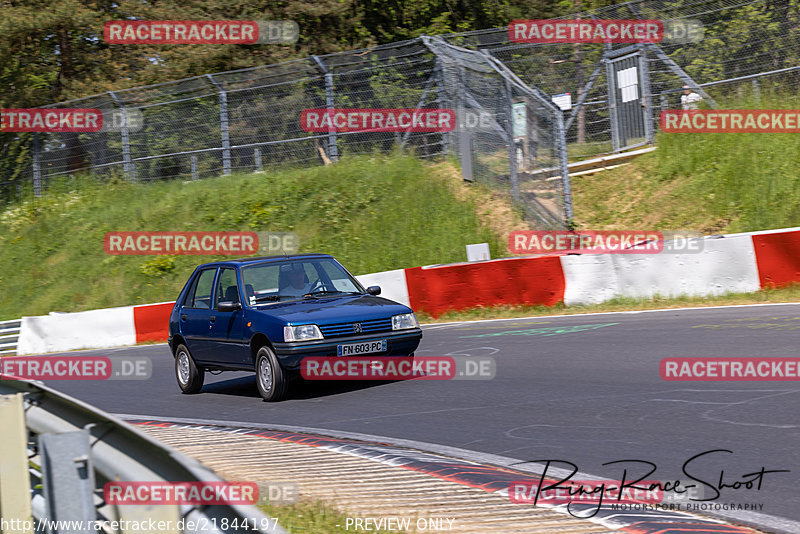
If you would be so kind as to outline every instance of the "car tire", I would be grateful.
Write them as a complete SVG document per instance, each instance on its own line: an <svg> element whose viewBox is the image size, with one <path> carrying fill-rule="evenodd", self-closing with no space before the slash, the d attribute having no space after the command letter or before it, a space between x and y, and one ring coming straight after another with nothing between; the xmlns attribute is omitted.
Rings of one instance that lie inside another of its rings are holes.
<svg viewBox="0 0 800 534"><path fill-rule="evenodd" d="M185 345L181 344L176 348L175 355L175 371L178 384L182 392L186 394L193 394L200 391L204 382L204 370L196 366L193 359Z"/></svg>
<svg viewBox="0 0 800 534"><path fill-rule="evenodd" d="M282 400L285 396L288 390L288 377L281 367L273 351L268 346L263 346L258 351L255 362L256 380L258 391L264 401L271 402Z"/></svg>

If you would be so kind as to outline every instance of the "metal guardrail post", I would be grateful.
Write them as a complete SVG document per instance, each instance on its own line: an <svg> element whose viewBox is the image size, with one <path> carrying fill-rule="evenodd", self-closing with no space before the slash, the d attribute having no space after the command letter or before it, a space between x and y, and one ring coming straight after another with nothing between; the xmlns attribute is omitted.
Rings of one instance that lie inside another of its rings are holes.
<svg viewBox="0 0 800 534"><path fill-rule="evenodd" d="M31 506L30 490L21 492L19 488L30 488L37 478L28 469L27 432L36 435L86 432L91 441L90 456L97 481L210 482L222 482L219 477L197 461L156 441L128 424L81 401L67 396L42 384L28 381L2 380L0 384L0 404L0 490L0 512L3 519L16 516L31 519L31 507L39 518L43 517L42 497L37 495L36 503ZM279 525L268 523L265 515L254 506L233 504L191 505L124 506L108 504L95 510L106 520L127 519L139 522L150 519L174 521L173 526L182 517L193 522L209 534L235 531L232 525L235 520L241 526L246 520L250 525L249 532L268 534L287 534ZM80 466L68 466L76 473L80 473ZM75 458L72 452L65 457L71 462ZM58 495L66 500L75 496L71 495ZM9 403L18 403L12 409L8 409ZM11 491L6 490L6 484L10 484ZM27 503L27 508L19 509Z"/></svg>
<svg viewBox="0 0 800 534"><path fill-rule="evenodd" d="M121 137L123 156L123 166L125 177L132 182L136 182L137 180L135 167L131 160L130 139L128 126L129 122L126 107L113 91L109 91L108 93L114 101L120 108L122 113Z"/></svg>
<svg viewBox="0 0 800 534"><path fill-rule="evenodd" d="M6 522L16 520L20 522L33 520L30 492L23 489L30 486L28 469L27 436L22 394L18 393L10 395L0 396L0 518ZM20 534L31 534L33 529L8 529Z"/></svg>
<svg viewBox="0 0 800 534"><path fill-rule="evenodd" d="M0 355L16 355L16 352L21 332L21 319L16 320L0 321Z"/></svg>
<svg viewBox="0 0 800 534"><path fill-rule="evenodd" d="M324 63L317 55L310 56L314 59L324 76L326 96L326 107L330 113L334 108L333 78L328 67ZM329 129L328 138L328 156L331 161L337 161L339 156L336 131L333 129Z"/></svg>
<svg viewBox="0 0 800 534"><path fill-rule="evenodd" d="M87 428L77 431L54 434L40 434L39 439L39 449L41 460L43 492L46 504L46 519L52 521L76 521L88 526L96 517L94 499L95 477L90 451L89 434ZM71 529L63 529L51 534L71 533L79 531Z"/></svg>
<svg viewBox="0 0 800 534"><path fill-rule="evenodd" d="M231 175L231 157L229 129L229 119L227 93L219 83L214 79L212 74L206 74L209 80L219 92L220 110L220 121L222 148L223 166L223 171L224 175Z"/></svg>

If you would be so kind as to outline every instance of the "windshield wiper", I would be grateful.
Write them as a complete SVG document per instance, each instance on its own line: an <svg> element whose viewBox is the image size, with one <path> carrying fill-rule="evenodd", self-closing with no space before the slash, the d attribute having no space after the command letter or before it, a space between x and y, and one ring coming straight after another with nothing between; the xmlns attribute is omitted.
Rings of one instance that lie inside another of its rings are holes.
<svg viewBox="0 0 800 534"><path fill-rule="evenodd" d="M352 294L356 292L348 292L336 290L322 290L320 291L316 291L309 293L303 295L303 298L312 298L317 295L336 294Z"/></svg>
<svg viewBox="0 0 800 534"><path fill-rule="evenodd" d="M257 302L268 301L279 301L281 297L281 295L267 295L263 296L255 297L255 301Z"/></svg>

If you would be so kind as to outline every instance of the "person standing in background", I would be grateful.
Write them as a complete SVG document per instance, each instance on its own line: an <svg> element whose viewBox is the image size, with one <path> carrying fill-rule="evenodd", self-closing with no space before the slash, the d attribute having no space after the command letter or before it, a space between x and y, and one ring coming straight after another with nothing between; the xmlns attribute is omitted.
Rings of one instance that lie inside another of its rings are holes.
<svg viewBox="0 0 800 534"><path fill-rule="evenodd" d="M682 85L683 93L681 96L681 104L683 110L695 110L699 109L699 103L703 100L700 95L692 91L688 85Z"/></svg>

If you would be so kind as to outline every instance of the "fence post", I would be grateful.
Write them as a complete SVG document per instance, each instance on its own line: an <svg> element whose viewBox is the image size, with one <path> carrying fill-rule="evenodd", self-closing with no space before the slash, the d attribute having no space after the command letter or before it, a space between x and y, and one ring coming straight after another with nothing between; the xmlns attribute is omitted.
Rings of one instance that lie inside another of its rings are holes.
<svg viewBox="0 0 800 534"><path fill-rule="evenodd" d="M192 154L190 157L191 174L192 180L198 180L198 159L196 154Z"/></svg>
<svg viewBox="0 0 800 534"><path fill-rule="evenodd" d="M262 172L262 163L261 152L259 148L255 148L254 151L254 160L256 171L254 172Z"/></svg>
<svg viewBox="0 0 800 534"><path fill-rule="evenodd" d="M108 91L109 94L116 104L120 107L122 114L121 136L123 156L123 168L126 178L132 182L136 182L137 180L135 167L132 165L129 133L128 126L129 122L126 107L113 91Z"/></svg>
<svg viewBox="0 0 800 534"><path fill-rule="evenodd" d="M444 74L441 60L438 55L436 55L433 73L435 77L435 82L437 94L436 100L438 109L444 109L445 107L443 94L445 91L445 87ZM445 159L448 155L449 145L452 141L451 132L441 132L442 150L442 154ZM457 116L455 120L459 120Z"/></svg>
<svg viewBox="0 0 800 534"><path fill-rule="evenodd" d="M36 197L41 196L41 172L40 149L40 141L38 132L33 132L33 183L34 193Z"/></svg>
<svg viewBox="0 0 800 534"><path fill-rule="evenodd" d="M754 95L755 105L758 106L760 105L760 90L759 83L757 78L753 78L751 84L752 82L752 86Z"/></svg>
<svg viewBox="0 0 800 534"><path fill-rule="evenodd" d="M616 81L614 77L614 71L612 62L606 58L605 64L606 66L606 74L608 90L608 101L610 121L610 126L612 142L612 151L617 153L620 149L619 120L616 103Z"/></svg>
<svg viewBox="0 0 800 534"><path fill-rule="evenodd" d="M513 102L511 86L507 78L503 78L504 85L506 116L506 127L508 134L508 142L510 191L513 199L519 201L520 197L517 168L517 160L516 147L514 139L513 122Z"/></svg>
<svg viewBox="0 0 800 534"><path fill-rule="evenodd" d="M326 107L331 114L334 107L333 79L329 69L321 59L316 55L310 56L314 59L324 76L326 96ZM328 156L331 161L337 161L339 157L336 130L331 126L328 133Z"/></svg>
<svg viewBox="0 0 800 534"><path fill-rule="evenodd" d="M573 211L571 191L571 185L569 173L566 139L564 125L563 114L561 110L555 110L555 121L556 135L555 142L558 148L559 164L561 172L564 202L565 222L568 229L571 229L573 217Z"/></svg>
<svg viewBox="0 0 800 534"><path fill-rule="evenodd" d="M212 74L207 74L206 76L218 91L219 95L220 109L220 121L223 163L223 171L224 175L231 175L231 153L230 148L229 125L228 108L227 93L217 81L213 78Z"/></svg>
<svg viewBox="0 0 800 534"><path fill-rule="evenodd" d="M644 106L643 112L644 118L645 136L647 143L654 143L655 132L654 132L652 99L650 79L649 62L646 47L639 45L640 55L639 64L641 68L642 91L642 95Z"/></svg>

